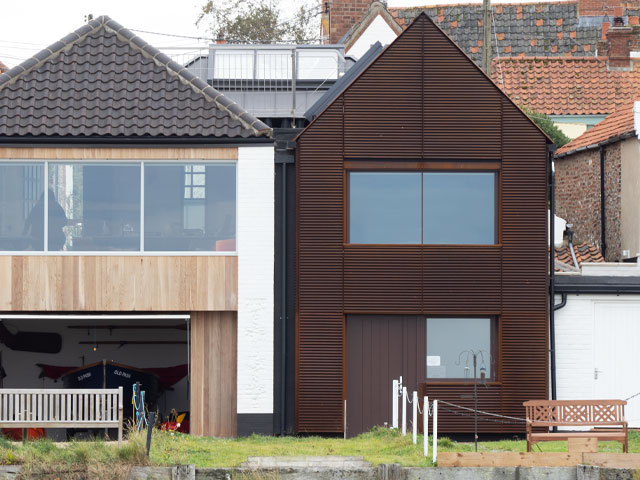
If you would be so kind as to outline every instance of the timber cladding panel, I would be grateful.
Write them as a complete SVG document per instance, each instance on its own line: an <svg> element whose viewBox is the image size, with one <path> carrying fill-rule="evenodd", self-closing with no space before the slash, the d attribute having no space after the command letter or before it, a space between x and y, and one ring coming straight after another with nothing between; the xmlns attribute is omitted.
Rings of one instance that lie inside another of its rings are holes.
<svg viewBox="0 0 640 480"><path fill-rule="evenodd" d="M191 370L190 411L191 434L199 436L228 437L237 437L237 312L191 312L191 356L190 360Z"/></svg>
<svg viewBox="0 0 640 480"><path fill-rule="evenodd" d="M150 311L237 310L237 256L0 256L0 311Z"/></svg>
<svg viewBox="0 0 640 480"><path fill-rule="evenodd" d="M548 311L546 225L547 185L547 139L450 41L424 14L375 60L299 137L297 152L297 211L296 430L314 432L342 432L344 428L344 401L348 396L348 372L358 367L349 364L346 343L350 315L392 315L497 316L497 381L482 390L481 406L493 412L523 417L522 401L547 397L547 315ZM384 159L383 169L403 169L402 162L428 161L431 168L440 161L443 170L456 168L456 161L494 162L498 178L498 241L496 245L351 245L346 243L346 182L348 169L359 162ZM429 382L423 394L468 406L473 387L459 382ZM443 432L471 432L474 420L444 411L440 427ZM525 431L522 425L480 422L484 432ZM413 369L419 377L406 380L410 384L424 382L424 369ZM374 394L388 397L390 385Z"/></svg>

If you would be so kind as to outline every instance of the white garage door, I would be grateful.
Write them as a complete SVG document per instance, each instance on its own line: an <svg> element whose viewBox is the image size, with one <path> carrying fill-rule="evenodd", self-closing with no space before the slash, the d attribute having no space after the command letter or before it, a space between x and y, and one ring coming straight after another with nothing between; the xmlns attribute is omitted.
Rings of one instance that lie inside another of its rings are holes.
<svg viewBox="0 0 640 480"><path fill-rule="evenodd" d="M594 306L594 392L593 399L625 399L640 392L640 303L612 302L596 302ZM640 396L630 400L625 410L625 415L631 427L640 427Z"/></svg>

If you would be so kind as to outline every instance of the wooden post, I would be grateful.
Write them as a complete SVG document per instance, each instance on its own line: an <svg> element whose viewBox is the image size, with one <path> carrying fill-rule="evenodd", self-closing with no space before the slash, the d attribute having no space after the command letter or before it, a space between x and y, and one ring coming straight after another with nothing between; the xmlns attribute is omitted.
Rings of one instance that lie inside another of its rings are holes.
<svg viewBox="0 0 640 480"><path fill-rule="evenodd" d="M434 466L437 461L437 431L438 409L438 400L434 400L433 403L433 455L432 459Z"/></svg>
<svg viewBox="0 0 640 480"><path fill-rule="evenodd" d="M491 13L491 4L490 0L483 0L483 52L482 57L483 59L482 66L486 74L490 75L491 60L492 56L491 51L491 28L492 24Z"/></svg>
<svg viewBox="0 0 640 480"><path fill-rule="evenodd" d="M119 389L118 398L118 446L120 447L122 442L123 430L123 388L122 385Z"/></svg>
<svg viewBox="0 0 640 480"><path fill-rule="evenodd" d="M412 407L413 405L413 418L412 422L413 432L413 436L412 440L414 445L417 444L417 430L418 414L417 416L418 408L418 395L416 391L414 391L413 394Z"/></svg>
<svg viewBox="0 0 640 480"><path fill-rule="evenodd" d="M424 396L423 411L423 418L424 450L424 456L428 458L428 408L429 410L428 396Z"/></svg>
<svg viewBox="0 0 640 480"><path fill-rule="evenodd" d="M392 382L392 428L398 430L398 380L394 379Z"/></svg>

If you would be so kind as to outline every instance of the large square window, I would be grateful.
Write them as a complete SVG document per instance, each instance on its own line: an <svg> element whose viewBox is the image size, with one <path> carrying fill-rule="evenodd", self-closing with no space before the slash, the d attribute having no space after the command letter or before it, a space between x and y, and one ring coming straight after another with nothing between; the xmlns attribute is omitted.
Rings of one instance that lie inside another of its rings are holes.
<svg viewBox="0 0 640 480"><path fill-rule="evenodd" d="M485 369L486 379L494 378L493 365L497 364L494 357L494 319L490 318L426 318L426 370L428 379L458 379L471 380L474 375L473 352L477 353L477 368L476 373L478 380L481 375L481 368Z"/></svg>
<svg viewBox="0 0 640 480"><path fill-rule="evenodd" d="M350 176L349 193L349 238L351 243L378 244L416 244L421 242L421 172L352 172Z"/></svg>
<svg viewBox="0 0 640 480"><path fill-rule="evenodd" d="M145 251L236 251L236 167L234 163L216 164L153 164L145 163L145 194L144 203L145 207L144 244Z"/></svg>
<svg viewBox="0 0 640 480"><path fill-rule="evenodd" d="M50 163L48 177L49 190L48 207L48 251L140 251L140 165L116 163L109 164L87 163Z"/></svg>
<svg viewBox="0 0 640 480"><path fill-rule="evenodd" d="M495 219L496 215L495 200L495 174L480 172L424 172L423 177L423 244L494 244L496 236Z"/></svg>

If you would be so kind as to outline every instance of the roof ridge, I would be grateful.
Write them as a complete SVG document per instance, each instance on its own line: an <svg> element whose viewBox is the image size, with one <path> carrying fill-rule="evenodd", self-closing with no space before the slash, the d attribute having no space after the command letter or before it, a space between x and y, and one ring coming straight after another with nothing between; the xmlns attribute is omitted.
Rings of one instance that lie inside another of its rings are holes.
<svg viewBox="0 0 640 480"><path fill-rule="evenodd" d="M8 71L0 76L0 91L7 85L14 83L22 76L58 55L66 49L70 49L73 45L90 34L101 28L114 33L131 47L141 52L142 55L153 60L157 66L165 68L168 74L177 76L184 83L218 107L228 112L235 119L258 136L271 136L272 129L223 94L195 75L185 67L174 61L168 56L108 16L102 15L92 20Z"/></svg>
<svg viewBox="0 0 640 480"><path fill-rule="evenodd" d="M482 1L477 2L455 3L449 3L429 5L429 4L419 6L401 7L388 7L389 12L390 11L411 10L424 9L424 10L436 8L453 7L482 6ZM577 4L578 0L550 0L544 1L535 2L537 1L523 2L492 2L491 6L503 6L507 5L520 6L527 6L543 4Z"/></svg>

